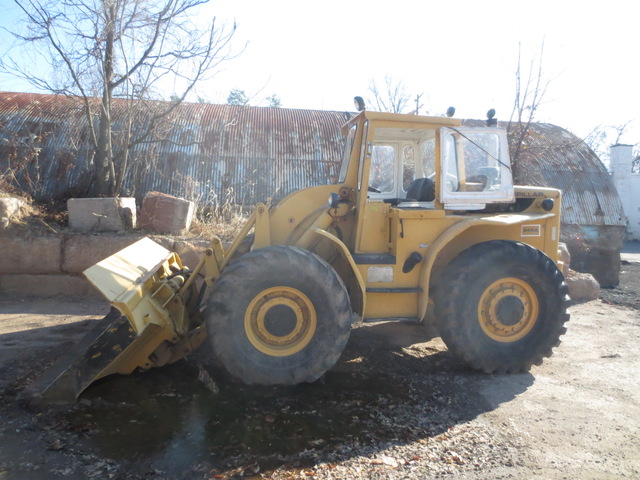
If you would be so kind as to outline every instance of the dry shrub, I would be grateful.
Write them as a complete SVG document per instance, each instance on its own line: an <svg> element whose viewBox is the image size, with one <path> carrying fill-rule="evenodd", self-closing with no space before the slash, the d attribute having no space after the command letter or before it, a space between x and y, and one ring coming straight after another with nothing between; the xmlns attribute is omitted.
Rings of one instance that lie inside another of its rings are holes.
<svg viewBox="0 0 640 480"><path fill-rule="evenodd" d="M246 222L250 215L241 205L228 205L221 211L211 210L198 207L198 211L189 232L193 236L210 239L215 235L219 237L223 242L230 242L236 237Z"/></svg>
<svg viewBox="0 0 640 480"><path fill-rule="evenodd" d="M0 184L0 197L8 197L20 199L22 203L19 213L9 218L9 225L5 230L25 232L29 234L58 233L68 225L68 214L66 210L66 202L51 202L46 204L38 203L31 197L15 188L5 184Z"/></svg>
<svg viewBox="0 0 640 480"><path fill-rule="evenodd" d="M177 180L181 183L181 193L184 197L196 204L196 216L190 228L189 234L196 237L210 239L213 235L217 236L225 243L230 242L236 237L250 216L253 210L253 206L249 207L244 206L238 201L235 189L230 185L219 194L208 185L203 185L188 176L178 176Z"/></svg>
<svg viewBox="0 0 640 480"><path fill-rule="evenodd" d="M196 217L190 228L190 234L195 236L210 239L213 235L217 236L224 242L230 242L235 238L251 215L251 211L245 207L236 203L232 192L227 192L222 200L215 196L207 202L197 202Z"/></svg>

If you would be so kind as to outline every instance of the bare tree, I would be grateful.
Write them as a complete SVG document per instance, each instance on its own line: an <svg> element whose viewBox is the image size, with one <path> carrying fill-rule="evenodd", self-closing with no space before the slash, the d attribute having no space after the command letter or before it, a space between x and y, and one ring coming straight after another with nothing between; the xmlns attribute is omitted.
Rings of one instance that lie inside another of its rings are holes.
<svg viewBox="0 0 640 480"><path fill-rule="evenodd" d="M87 122L95 169L92 193L96 195L118 195L128 164L128 152L133 146L149 141L164 119L168 118L193 89L197 82L211 76L222 61L229 58L228 45L236 28L218 27L214 18L205 29L199 29L192 20L197 8L209 0L14 0L24 14L27 32L13 32L26 49L0 61L3 70L23 78L39 89L53 93L76 97L82 102ZM169 103L147 101L161 98L161 92L168 87L178 89ZM114 128L116 111L113 101L117 99L120 103L118 129ZM51 71L43 72L38 65L49 64Z"/></svg>
<svg viewBox="0 0 640 480"><path fill-rule="evenodd" d="M391 75L386 75L384 81L384 87L380 89L376 81L372 79L369 85L369 92L373 97L368 102L376 106L377 111L397 113L401 113L407 108L412 96L407 93L405 85L402 81L395 81Z"/></svg>
<svg viewBox="0 0 640 480"><path fill-rule="evenodd" d="M616 125L598 125L584 138L584 142L594 151L605 165L609 164L610 157L609 148L610 146L619 144L626 133L632 122L632 120L627 121Z"/></svg>
<svg viewBox="0 0 640 480"><path fill-rule="evenodd" d="M527 137L531 134L530 129L545 95L549 82L544 79L542 63L544 50L544 43L542 43L538 60L532 59L527 73L522 71L521 45L519 47L516 74L516 86L514 104L510 119L507 126L509 137L510 156L515 168L523 151L527 146Z"/></svg>

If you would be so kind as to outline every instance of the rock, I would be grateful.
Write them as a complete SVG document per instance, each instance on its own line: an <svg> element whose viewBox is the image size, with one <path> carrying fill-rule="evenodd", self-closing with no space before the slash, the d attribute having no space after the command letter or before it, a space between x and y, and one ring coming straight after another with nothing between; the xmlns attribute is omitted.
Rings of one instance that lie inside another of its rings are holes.
<svg viewBox="0 0 640 480"><path fill-rule="evenodd" d="M592 274L600 286L607 288L617 286L619 282L620 260L620 251L622 247L625 233L625 226L595 225L569 225L563 224L561 241L565 242L571 254L571 266L573 270Z"/></svg>
<svg viewBox="0 0 640 480"><path fill-rule="evenodd" d="M136 227L136 210L135 199L131 197L120 197L118 198L72 198L67 201L67 206L69 213L69 223L72 229L79 231L122 231Z"/></svg>
<svg viewBox="0 0 640 480"><path fill-rule="evenodd" d="M151 231L163 234L176 235L181 235L189 231L195 211L195 204L187 200L158 192L150 192L144 197L139 222L141 228Z"/></svg>
<svg viewBox="0 0 640 480"><path fill-rule="evenodd" d="M17 198L9 197L0 198L0 228L7 228L10 222L10 218L20 212L20 208L24 205L23 201Z"/></svg>
<svg viewBox="0 0 640 480"><path fill-rule="evenodd" d="M571 259L571 256L566 244L561 242L560 241L558 248L560 254L561 260L563 263L562 272L566 277L569 273Z"/></svg>
<svg viewBox="0 0 640 480"><path fill-rule="evenodd" d="M569 272L565 279L569 290L570 296L573 301L590 301L598 298L600 290L600 285L591 274L576 272L570 269Z"/></svg>

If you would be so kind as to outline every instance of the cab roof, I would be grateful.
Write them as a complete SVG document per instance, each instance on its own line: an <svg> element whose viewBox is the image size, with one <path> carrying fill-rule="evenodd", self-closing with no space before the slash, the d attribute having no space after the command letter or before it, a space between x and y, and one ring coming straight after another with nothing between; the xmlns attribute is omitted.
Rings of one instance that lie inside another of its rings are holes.
<svg viewBox="0 0 640 480"><path fill-rule="evenodd" d="M445 126L460 126L463 120L449 117L431 116L423 116L410 114L406 114L382 112L364 110L360 112L352 118L343 126L343 130L364 119L371 121L376 121L386 123L399 123L422 124L434 127Z"/></svg>

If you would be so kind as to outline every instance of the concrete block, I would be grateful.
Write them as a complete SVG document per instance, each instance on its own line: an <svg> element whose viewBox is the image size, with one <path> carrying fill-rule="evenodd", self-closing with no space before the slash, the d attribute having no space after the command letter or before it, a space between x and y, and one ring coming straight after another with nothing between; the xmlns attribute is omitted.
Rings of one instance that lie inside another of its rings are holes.
<svg viewBox="0 0 640 480"><path fill-rule="evenodd" d="M25 237L12 236L5 234L0 236L0 251L4 252L5 256L5 260L0 263L0 274L26 273L29 274L53 274L61 272L61 252L62 238L58 236Z"/></svg>
<svg viewBox="0 0 640 480"><path fill-rule="evenodd" d="M150 192L144 197L139 219L139 223L140 227L146 230L163 234L176 235L181 235L189 231L195 210L195 203L169 195L158 192Z"/></svg>
<svg viewBox="0 0 640 480"><path fill-rule="evenodd" d="M180 257L183 264L191 269L195 268L203 256L205 251L210 245L210 241L206 240L195 239L188 241L175 241L174 250Z"/></svg>
<svg viewBox="0 0 640 480"><path fill-rule="evenodd" d="M69 213L69 222L71 229L79 231L122 231L136 227L136 207L134 198L126 197L121 198L75 198L67 200L67 206Z"/></svg>
<svg viewBox="0 0 640 480"><path fill-rule="evenodd" d="M141 239L143 236L135 235L129 235L102 234L98 235L71 235L65 240L62 266L62 270L67 273L79 274L89 267L108 257L126 247Z"/></svg>
<svg viewBox="0 0 640 480"><path fill-rule="evenodd" d="M10 223L10 218L15 215L19 214L20 208L24 205L23 201L17 198L9 197L0 197L0 228L7 228Z"/></svg>
<svg viewBox="0 0 640 480"><path fill-rule="evenodd" d="M100 298L100 294L83 276L75 275L42 275L20 274L13 274L11 275L0 275L0 292L12 294L30 296L53 296L62 295L67 296L90 297Z"/></svg>

